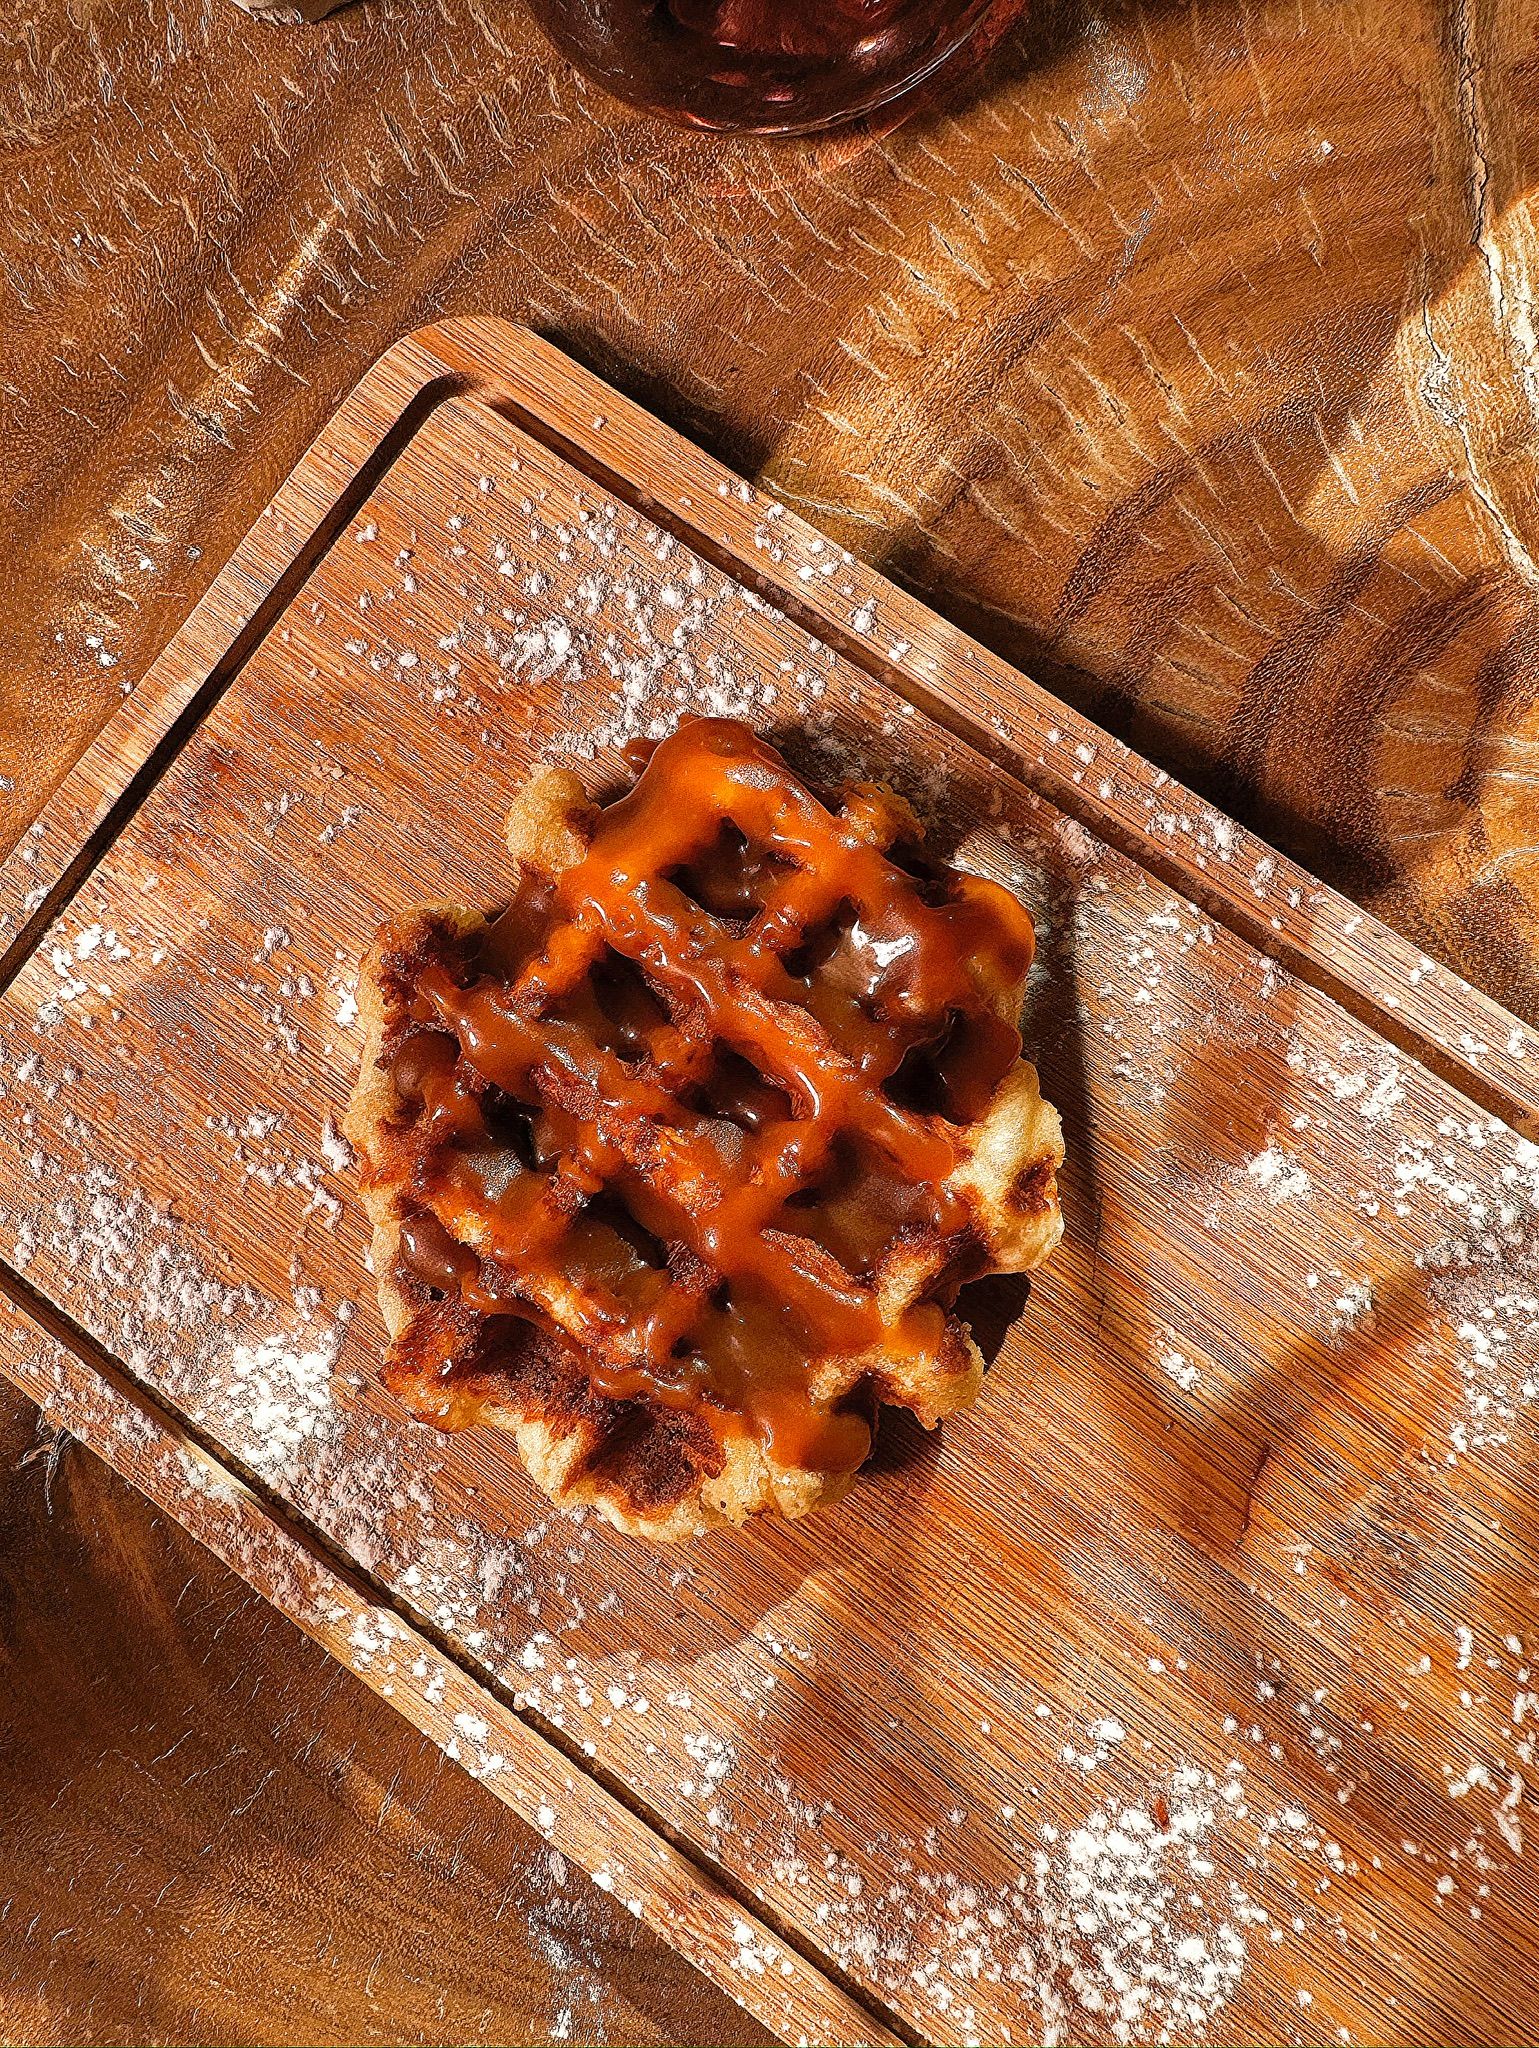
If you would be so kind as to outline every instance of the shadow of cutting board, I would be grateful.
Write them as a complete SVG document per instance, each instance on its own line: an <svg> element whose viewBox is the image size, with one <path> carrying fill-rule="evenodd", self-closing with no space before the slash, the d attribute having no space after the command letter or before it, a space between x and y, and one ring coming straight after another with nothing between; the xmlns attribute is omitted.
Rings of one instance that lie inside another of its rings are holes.
<svg viewBox="0 0 1539 2048"><path fill-rule="evenodd" d="M473 320L398 343L343 406L153 670L0 871L0 1363L53 1418L103 1453L789 2041L1528 2039L1539 2021L1539 1885L1522 1857L1539 1716L1534 1417L1539 1371L1539 1038L532 336ZM566 756L599 794L621 779L620 747L700 708L747 717L810 774L891 778L961 859L1017 889L1041 926L1025 1030L1067 1127L1066 1243L1030 1292L997 1282L971 1304L992 1367L978 1406L933 1436L889 1418L868 1476L835 1512L662 1552L552 1512L495 1433L444 1439L408 1424L372 1381L382 1335L339 1117L357 1064L356 963L382 917L428 899L490 905L508 890L500 819L532 759Z"/></svg>

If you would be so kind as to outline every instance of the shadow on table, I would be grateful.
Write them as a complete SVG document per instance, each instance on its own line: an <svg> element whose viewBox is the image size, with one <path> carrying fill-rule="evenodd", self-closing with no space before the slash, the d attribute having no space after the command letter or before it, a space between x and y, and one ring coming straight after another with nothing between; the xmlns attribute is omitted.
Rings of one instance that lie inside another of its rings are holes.
<svg viewBox="0 0 1539 2048"><path fill-rule="evenodd" d="M576 1871L564 1871L540 1838L215 1558L80 1445L58 1438L0 1378L0 2013L0 2033L15 2040L153 2040L168 2044L546 2039L564 2011L574 2040L765 2041L753 2021Z"/></svg>

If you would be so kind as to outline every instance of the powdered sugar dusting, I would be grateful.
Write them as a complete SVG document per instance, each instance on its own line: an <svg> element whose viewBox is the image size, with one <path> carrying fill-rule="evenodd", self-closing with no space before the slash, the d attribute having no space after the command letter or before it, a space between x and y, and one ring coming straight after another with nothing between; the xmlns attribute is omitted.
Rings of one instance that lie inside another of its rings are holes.
<svg viewBox="0 0 1539 2048"><path fill-rule="evenodd" d="M1043 1942L1070 1995L1067 2009L1053 2016L1043 2039L1048 2042L1072 2040L1079 2031L1079 2014L1105 2019L1115 2042L1169 2042L1204 2037L1228 2004L1246 1966L1248 1929L1268 1920L1237 1882L1220 1878L1213 1863L1211 1837L1216 1789L1211 1775L1185 1767L1174 1773L1160 1802L1163 1819L1142 1804L1097 1808L1062 1838L1051 1828L1032 1866Z"/></svg>
<svg viewBox="0 0 1539 2048"><path fill-rule="evenodd" d="M1300 2038L1367 2038L1398 1988L1401 1901L1435 1932L1517 1918L1539 1714L1531 1633L1463 1563L1491 1539L1529 1555L1510 1519L1539 1368L1539 1155L1033 793L971 773L923 721L659 528L528 456L474 476L451 507L408 448L345 547L321 563L292 616L326 629L329 666L258 653L235 689L275 758L247 764L233 713L208 722L227 767L201 784L196 740L180 784L183 904L155 909L157 794L0 1010L4 1244L40 1287L68 1296L134 1370L486 1674L576 1760L591 1759L930 2039L1158 2042L1253 2035L1284 1953ZM882 1470L819 1528L735 1537L663 1557L548 1509L490 1447L409 1432L382 1396L361 1391L380 1338L347 1336L365 1242L338 1120L357 1056L356 964L378 914L484 886L502 810L528 758L565 752L602 789L622 747L698 710L744 715L830 769L890 775L1041 916L1028 1030L1070 1123L1070 1240L991 1370L978 1411ZM837 602L846 629L888 654L900 629L836 547L813 547L761 506L764 554ZM1215 817L1168 794L1150 827L1277 901L1284 877ZM385 1608L353 1629L348 1655L387 1690L442 1687ZM445 1749L475 1776L505 1783L512 1767L486 1715L456 1712ZM1068 733L1061 767L1087 795L1110 789L1123 755ZM744 1919L735 1974L762 1987L786 1959ZM181 1032L210 1051L208 1090L174 1091ZM638 1882L615 1856L600 1877L629 1906ZM547 1791L529 1815L552 1838L565 1816ZM575 1994L552 2031L584 2038ZM119 1045L153 1053L125 1085ZM339 689L369 716L338 721Z"/></svg>
<svg viewBox="0 0 1539 2048"><path fill-rule="evenodd" d="M277 1481L293 1473L306 1450L325 1435L332 1421L331 1382L340 1336L340 1327L332 1326L310 1348L300 1349L291 1334L271 1334L254 1343L237 1344L230 1353L225 1416L237 1423L244 1419L252 1464L262 1477Z"/></svg>
<svg viewBox="0 0 1539 2048"><path fill-rule="evenodd" d="M246 1284L222 1284L189 1250L177 1223L136 1188L125 1189L113 1169L97 1164L44 1193L36 1209L10 1215L13 1263L24 1269L40 1262L63 1267L89 1288L101 1312L103 1335L134 1370L161 1373L195 1420L216 1412L232 1451L267 1480L292 1482L300 1461L333 1430L332 1372L352 1305L345 1302L326 1317L313 1290L296 1289L292 1310L284 1316L267 1296Z"/></svg>
<svg viewBox="0 0 1539 2048"><path fill-rule="evenodd" d="M1184 1391L1193 1391L1200 1383L1200 1369L1172 1345L1165 1343L1157 1346L1156 1359L1162 1373Z"/></svg>
<svg viewBox="0 0 1539 2048"><path fill-rule="evenodd" d="M1248 1160L1245 1169L1248 1178L1263 1190L1269 1203L1274 1206L1308 1201L1314 1189L1309 1176L1293 1157L1275 1147L1270 1147Z"/></svg>

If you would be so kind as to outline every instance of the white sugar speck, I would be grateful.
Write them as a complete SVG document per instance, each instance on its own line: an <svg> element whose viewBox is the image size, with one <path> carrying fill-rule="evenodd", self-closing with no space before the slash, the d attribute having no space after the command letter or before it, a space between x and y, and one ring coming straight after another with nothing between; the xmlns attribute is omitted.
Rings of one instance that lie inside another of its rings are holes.
<svg viewBox="0 0 1539 2048"><path fill-rule="evenodd" d="M333 1171L340 1172L348 1170L354 1163L353 1148L339 1130L332 1115L328 1112L323 1122L321 1134L321 1150L326 1163Z"/></svg>
<svg viewBox="0 0 1539 2048"><path fill-rule="evenodd" d="M1269 1202L1278 1205L1307 1201L1313 1193L1313 1184L1308 1174L1293 1157L1274 1147L1270 1147L1257 1154L1247 1162L1245 1169L1247 1176L1265 1191Z"/></svg>

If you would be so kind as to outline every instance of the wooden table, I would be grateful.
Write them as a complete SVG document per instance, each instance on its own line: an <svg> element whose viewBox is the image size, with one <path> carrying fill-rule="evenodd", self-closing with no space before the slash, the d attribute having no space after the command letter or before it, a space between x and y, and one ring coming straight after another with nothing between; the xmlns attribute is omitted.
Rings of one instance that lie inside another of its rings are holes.
<svg viewBox="0 0 1539 2048"><path fill-rule="evenodd" d="M591 1884L183 1532L81 1447L57 1436L6 1386L0 1385L0 1615L5 1616L1 1723L0 2038L15 2044L276 2042L383 2043L574 2041L756 2043L769 2039L744 2013Z"/></svg>
<svg viewBox="0 0 1539 2048"><path fill-rule="evenodd" d="M259 29L216 0L90 15L38 0L5 25L10 172L0 193L7 465L13 506L0 585L0 840L18 832L182 617L332 406L389 338L445 311L500 311L535 325L1143 748L1202 785L1530 1018L1539 1013L1527 801L1535 691L1534 226L1525 158L1539 76L1539 10L1528 5L1351 7L1042 8L962 108L894 131L784 147L672 134L614 107L554 67L511 6L380 0L304 30ZM45 1996L48 1962L11 1934L27 2038L130 2033L150 2022L134 1984ZM291 1685L291 1639L254 1624L253 1670ZM315 1678L310 1727L363 1711ZM262 2015L225 2015L231 2038L263 2035Z"/></svg>

